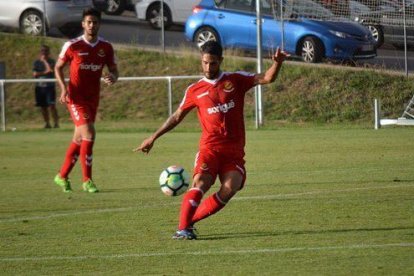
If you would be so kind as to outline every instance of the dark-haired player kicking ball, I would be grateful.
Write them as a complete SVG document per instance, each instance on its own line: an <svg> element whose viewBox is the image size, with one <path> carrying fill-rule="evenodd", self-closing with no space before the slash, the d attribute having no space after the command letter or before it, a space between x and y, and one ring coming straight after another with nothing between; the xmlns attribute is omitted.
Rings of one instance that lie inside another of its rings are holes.
<svg viewBox="0 0 414 276"><path fill-rule="evenodd" d="M179 107L153 135L146 139L134 150L149 153L154 144L155 140L178 125L192 108L197 108L198 116L202 129L202 133L199 145L199 151L196 155L192 186L182 199L178 229L174 235L173 239L196 239L196 235L193 230L193 224L221 210L236 193L243 187L246 177L244 154L245 138L244 116L243 114L245 93L255 86L261 84L268 84L274 82L284 61L288 54L278 49L272 57L273 63L269 69L263 74L251 74L244 72L227 73L220 70L220 66L223 60L221 44L209 40L201 48L201 62L204 78L188 87L184 97ZM218 176L221 183L220 190L202 201L201 200L204 194L209 190Z"/></svg>

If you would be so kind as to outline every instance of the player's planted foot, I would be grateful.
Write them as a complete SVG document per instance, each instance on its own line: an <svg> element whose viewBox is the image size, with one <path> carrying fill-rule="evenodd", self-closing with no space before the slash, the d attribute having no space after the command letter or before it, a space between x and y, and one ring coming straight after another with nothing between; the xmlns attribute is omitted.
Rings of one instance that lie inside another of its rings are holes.
<svg viewBox="0 0 414 276"><path fill-rule="evenodd" d="M71 185L69 179L61 178L59 174L57 174L54 179L55 184L63 188L63 192L68 193L68 192L72 192Z"/></svg>
<svg viewBox="0 0 414 276"><path fill-rule="evenodd" d="M91 179L87 180L87 181L83 183L83 190L90 193L95 193L99 192L99 191Z"/></svg>
<svg viewBox="0 0 414 276"><path fill-rule="evenodd" d="M189 229L177 230L176 232L173 236L172 238L178 240L190 240L197 239L197 235L193 232L193 229L187 228Z"/></svg>

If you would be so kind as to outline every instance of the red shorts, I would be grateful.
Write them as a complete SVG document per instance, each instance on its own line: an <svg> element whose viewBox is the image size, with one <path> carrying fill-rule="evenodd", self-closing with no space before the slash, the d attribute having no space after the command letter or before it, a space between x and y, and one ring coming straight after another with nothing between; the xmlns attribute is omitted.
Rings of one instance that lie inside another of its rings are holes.
<svg viewBox="0 0 414 276"><path fill-rule="evenodd" d="M97 105L85 104L81 104L69 103L68 102L67 107L70 113L71 117L73 121L76 126L79 126L87 124L94 123L95 121L96 116L97 112Z"/></svg>
<svg viewBox="0 0 414 276"><path fill-rule="evenodd" d="M246 175L244 155L244 150L237 151L233 150L226 151L226 150L220 152L208 149L200 149L200 151L196 154L194 168L194 172L193 177L197 174L208 174L212 175L215 183L217 175L222 175L230 171L236 171L240 172L243 178L241 188L243 187L246 179Z"/></svg>

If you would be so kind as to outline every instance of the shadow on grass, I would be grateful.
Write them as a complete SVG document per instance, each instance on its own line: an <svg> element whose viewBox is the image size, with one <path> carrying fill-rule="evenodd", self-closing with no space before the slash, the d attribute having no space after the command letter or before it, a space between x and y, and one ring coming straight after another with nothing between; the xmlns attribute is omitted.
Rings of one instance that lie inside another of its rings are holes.
<svg viewBox="0 0 414 276"><path fill-rule="evenodd" d="M241 232L214 234L200 235L197 240L214 240L237 239L241 238L264 237L273 237L287 235L315 235L330 233L338 233L361 232L388 231L410 230L414 230L414 226L401 226L399 227L391 227L369 228L362 228L340 229L325 229L315 230L293 231L276 231L272 232L268 231L258 232Z"/></svg>

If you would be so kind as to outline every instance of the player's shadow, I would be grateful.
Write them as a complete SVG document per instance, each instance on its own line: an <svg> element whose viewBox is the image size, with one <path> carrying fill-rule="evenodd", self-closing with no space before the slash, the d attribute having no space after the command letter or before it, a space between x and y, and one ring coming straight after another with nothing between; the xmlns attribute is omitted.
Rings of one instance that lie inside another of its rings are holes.
<svg viewBox="0 0 414 276"><path fill-rule="evenodd" d="M311 235L316 234L337 233L360 232L388 231L403 230L414 230L414 226L404 227L401 226L397 227L392 227L370 228L361 228L339 229L322 229L318 230L288 231L279 231L245 232L239 232L225 233L215 234L199 235L197 240L216 240L235 239L239 239L255 237L273 237L287 235Z"/></svg>

